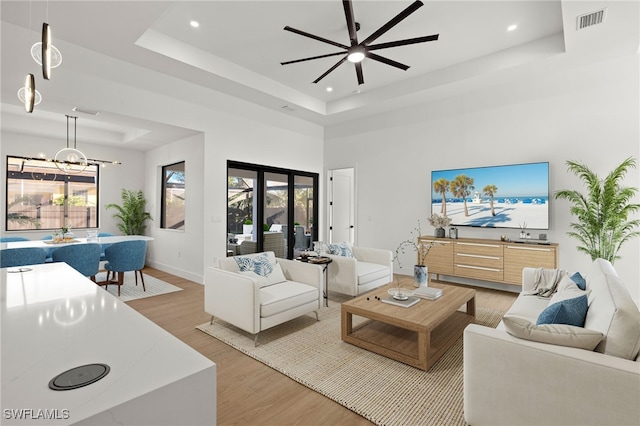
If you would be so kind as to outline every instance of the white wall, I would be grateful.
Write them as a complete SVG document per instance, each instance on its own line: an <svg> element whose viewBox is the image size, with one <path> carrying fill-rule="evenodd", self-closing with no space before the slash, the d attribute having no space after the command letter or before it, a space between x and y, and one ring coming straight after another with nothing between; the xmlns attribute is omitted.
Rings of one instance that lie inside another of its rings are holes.
<svg viewBox="0 0 640 426"><path fill-rule="evenodd" d="M640 157L639 65L637 51L622 57L598 58L598 62L584 63L584 59L565 54L546 61L533 70L514 69L503 72L495 84L478 85L477 90L459 96L419 105L394 113L327 129L325 144L325 169L355 166L357 171L358 245L395 249L399 242L407 238L420 218L425 235L434 232L427 220L430 213L430 170L542 161L550 161L550 186L552 192L561 189L581 189L580 180L566 171L565 160L576 160L585 163L601 175L605 175L629 156ZM585 271L591 261L587 256L576 251L576 241L565 235L571 221L568 201L551 199L549 239L560 244L560 268ZM636 238L624 246L621 252L622 258L614 265L636 301L640 299L639 265L640 239ZM518 238L518 230L487 230L463 227L459 229L460 237L498 238L503 232L511 238ZM416 256L408 253L400 259L405 267L397 273L410 274ZM639 175L637 170L630 170L624 185L638 187Z"/></svg>
<svg viewBox="0 0 640 426"><path fill-rule="evenodd" d="M142 152L107 146L78 142L77 146L87 157L105 160L115 160L122 161L122 165L109 165L100 169L99 192L100 199L99 220L100 231L121 234L112 216L115 212L114 210L106 210L104 206L111 203L121 204L121 188L136 190L144 188L144 176L141 171L144 164L144 156ZM36 157L39 152L45 152L49 159L53 157L58 150L66 146L65 134L61 135L62 139L55 137L49 138L15 133L3 130L0 135L2 144L0 149L2 184L0 190L0 199L2 199L2 218L6 207L6 155L12 155L30 157ZM38 239L47 234L52 234L48 231L23 231L19 232L33 239ZM4 219L1 226L2 234L6 233L6 225Z"/></svg>
<svg viewBox="0 0 640 426"><path fill-rule="evenodd" d="M203 200L205 196L205 183L202 177L204 173L204 162L203 155L204 137L201 133L189 138L172 143L147 152L145 156L145 192L148 202L148 209L152 215L154 220L148 223L147 233L155 239L149 246L148 257L148 264L154 267L176 275L196 281L201 281L203 266L202 252L204 245L204 235L202 231L203 215ZM173 164L181 161L185 161L185 183L186 193L185 216L185 225L184 230L163 229L160 227L161 217L162 166Z"/></svg>

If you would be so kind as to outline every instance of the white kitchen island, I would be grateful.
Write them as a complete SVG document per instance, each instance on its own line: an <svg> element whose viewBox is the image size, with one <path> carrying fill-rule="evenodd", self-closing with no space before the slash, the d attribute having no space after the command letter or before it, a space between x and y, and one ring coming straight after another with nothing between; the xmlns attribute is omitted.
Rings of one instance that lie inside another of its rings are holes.
<svg viewBox="0 0 640 426"><path fill-rule="evenodd" d="M2 425L48 424L121 425L216 425L216 365L212 362L105 291L64 263L27 266L23 272L18 272L21 268L0 268L1 338L1 391L0 398ZM106 364L111 368L107 375L94 383L72 390L56 391L49 388L49 381L62 372L78 366L97 363Z"/></svg>

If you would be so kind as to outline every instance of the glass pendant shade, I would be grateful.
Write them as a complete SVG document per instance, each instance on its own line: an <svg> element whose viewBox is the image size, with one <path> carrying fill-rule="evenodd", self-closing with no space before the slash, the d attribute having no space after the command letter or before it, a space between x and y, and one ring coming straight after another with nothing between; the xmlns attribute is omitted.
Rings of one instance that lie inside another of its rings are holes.
<svg viewBox="0 0 640 426"><path fill-rule="evenodd" d="M50 75L51 69L60 66L62 62L62 56L60 52L51 42L51 31L50 27L47 23L43 23L42 34L42 41L34 44L31 49L31 54L36 63L42 66L43 76L46 80L50 79Z"/></svg>
<svg viewBox="0 0 640 426"><path fill-rule="evenodd" d="M35 88L35 79L34 75L29 73L26 77L24 86L20 88L17 95L20 100L24 105L26 113L32 113L35 105L41 102L41 97L39 93Z"/></svg>

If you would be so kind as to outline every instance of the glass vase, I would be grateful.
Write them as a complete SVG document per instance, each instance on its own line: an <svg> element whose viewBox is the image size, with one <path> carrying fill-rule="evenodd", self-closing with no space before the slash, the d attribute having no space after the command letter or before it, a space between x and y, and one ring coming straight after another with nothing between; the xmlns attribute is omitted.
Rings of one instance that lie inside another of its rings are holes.
<svg viewBox="0 0 640 426"><path fill-rule="evenodd" d="M424 287L428 286L428 267L425 265L414 265L414 287Z"/></svg>

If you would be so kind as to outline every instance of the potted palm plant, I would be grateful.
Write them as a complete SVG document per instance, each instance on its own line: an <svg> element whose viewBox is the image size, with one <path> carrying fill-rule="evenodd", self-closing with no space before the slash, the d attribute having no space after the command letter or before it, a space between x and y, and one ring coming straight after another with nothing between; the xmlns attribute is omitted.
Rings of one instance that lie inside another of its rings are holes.
<svg viewBox="0 0 640 426"><path fill-rule="evenodd" d="M146 228L146 220L153 220L150 214L145 211L146 204L146 200L141 190L131 190L121 189L122 206L115 204L108 204L104 207L108 209L114 209L118 212L112 216L120 221L117 225L120 230L126 235L143 235Z"/></svg>
<svg viewBox="0 0 640 426"><path fill-rule="evenodd" d="M619 257L618 252L623 243L639 235L640 220L628 218L640 209L640 204L634 204L629 201L638 193L638 188L621 186L620 182L626 174L629 168L636 168L635 158L629 157L602 179L585 165L574 161L567 161L568 170L580 177L588 191L584 194L576 190L563 189L555 192L555 199L566 199L572 203L571 214L577 217L577 221L570 224L572 231L567 232L568 235L577 239L579 243L576 249L587 254L594 260L598 258L606 259L613 264Z"/></svg>

